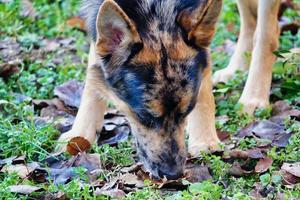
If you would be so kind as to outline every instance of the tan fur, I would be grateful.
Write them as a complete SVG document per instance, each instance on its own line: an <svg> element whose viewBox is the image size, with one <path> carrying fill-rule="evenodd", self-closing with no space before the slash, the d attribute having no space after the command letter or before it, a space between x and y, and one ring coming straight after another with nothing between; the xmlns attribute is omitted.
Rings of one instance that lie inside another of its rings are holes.
<svg viewBox="0 0 300 200"><path fill-rule="evenodd" d="M279 36L280 32L277 20L277 16L280 4L280 0L267 0L269 1L260 0L259 2L257 26L254 37L254 46L252 58L248 78L245 87L239 102L244 105L244 111L248 113L253 113L256 107L266 107L269 103L269 94L271 86L272 76L272 68L275 61L277 57L272 53L279 47Z"/></svg>
<svg viewBox="0 0 300 200"><path fill-rule="evenodd" d="M174 43L169 44L168 49L167 47L168 54L170 57L172 59L176 61L183 61L187 60L191 58L197 54L197 51L196 51L190 47L186 45L186 43L181 39L183 38L178 38L175 42L171 40Z"/></svg>
<svg viewBox="0 0 300 200"><path fill-rule="evenodd" d="M96 131L102 129L103 122L103 118L106 107L106 102L100 92L103 91L103 87L100 82L93 68L94 64L98 63L98 59L95 53L95 48L93 44L91 44L90 52L89 57L89 65L87 69L86 81L79 110L75 119L74 124L71 130L65 133L60 137L58 141L62 143L57 147L61 151L65 150L66 142L70 140L75 137L80 136L86 139L91 143L95 142L96 136Z"/></svg>
<svg viewBox="0 0 300 200"><path fill-rule="evenodd" d="M214 75L214 84L221 82L227 82L234 74L237 70L246 71L249 66L248 66L244 56L245 52L252 52L252 57L249 74L243 93L239 101L244 105L244 111L250 114L252 114L257 107L266 107L269 103L269 93L271 84L272 72L272 66L275 61L275 57L273 53L278 47L279 31L277 19L278 9L279 11L280 0L248 0L250 1L239 0L238 5L241 16L241 30L236 50L231 59L228 67L216 72Z"/></svg>
<svg viewBox="0 0 300 200"><path fill-rule="evenodd" d="M135 57L132 62L132 63L137 65L142 64L150 64L148 63L154 64L158 64L159 60L160 62L160 55L159 50L156 50L150 47L146 44L145 44L143 48Z"/></svg>
<svg viewBox="0 0 300 200"><path fill-rule="evenodd" d="M212 93L212 83L211 79L212 71L210 66L208 66L203 73L203 78L198 97L198 100L196 106L188 118L188 124L187 128L189 135L188 148L188 152L193 156L199 155L200 151L216 150L219 146L218 147L219 142L220 142L216 133L215 124L215 108L214 97Z"/></svg>

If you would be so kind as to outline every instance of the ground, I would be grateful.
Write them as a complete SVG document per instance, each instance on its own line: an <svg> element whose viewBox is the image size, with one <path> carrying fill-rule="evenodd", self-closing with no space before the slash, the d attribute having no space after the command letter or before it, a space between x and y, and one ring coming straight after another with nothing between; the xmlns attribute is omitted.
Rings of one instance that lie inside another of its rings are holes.
<svg viewBox="0 0 300 200"><path fill-rule="evenodd" d="M24 164L37 162L42 164L53 151L60 132L54 122L36 123L42 113L35 100L40 99L54 99L54 89L69 80L83 81L88 55L88 40L86 34L79 28L74 28L74 21L78 22L78 18L70 18L78 15L79 3L75 0L62 0L58 1L42 0L34 0L33 7L19 3L22 1L1 1L0 2L0 167L0 199L46 199L46 194L55 194L57 198L60 191L66 199L110 199L104 195L96 195L92 186L81 184L87 179L83 167L75 168L78 175L71 181L61 184L56 184L51 178L41 183L26 176L21 178L19 173L8 170L4 170L5 166L14 166L18 161L11 158L10 162L3 160L15 156L26 156L20 160ZM241 105L237 104L243 86L245 82L246 74L238 73L228 84L218 84L214 89L217 107L216 111L217 121L216 125L221 136L230 137L230 141L224 140L224 151L217 153L202 153L202 157L190 159L190 163L200 163L208 169L209 178L203 182L182 181L183 187L175 187L175 189L164 189L149 181L145 181L145 187L127 192L124 199L251 199L255 198L276 199L300 199L299 171L292 172L283 167L285 163L295 164L300 161L300 125L299 121L300 91L300 60L295 53L290 53L290 49L300 47L300 30L294 34L288 31L283 33L280 38L280 48L275 54L279 57L273 69L273 81L270 100L271 104L267 109L257 109L253 117L243 114ZM214 70L224 68L228 62L238 35L239 25L239 18L235 3L229 0L225 0L222 14L218 24L218 29L212 44L212 58ZM122 168L134 164L135 152L129 135L129 140L121 142L117 145L93 145L91 152L100 155L101 164L104 168L102 175L98 177L103 182L109 182ZM12 185L23 185L38 186L41 190L22 195L18 192L11 192ZM284 21L292 22L300 20L300 10L289 8L284 14ZM258 137L260 132L268 134L271 138ZM275 139L275 135L282 138L288 135L287 140ZM248 131L244 127L249 124L254 126ZM250 61L251 56L250 52L245 55ZM259 155L251 155L253 151ZM232 141L236 141L233 148ZM287 183L290 179L294 183Z"/></svg>

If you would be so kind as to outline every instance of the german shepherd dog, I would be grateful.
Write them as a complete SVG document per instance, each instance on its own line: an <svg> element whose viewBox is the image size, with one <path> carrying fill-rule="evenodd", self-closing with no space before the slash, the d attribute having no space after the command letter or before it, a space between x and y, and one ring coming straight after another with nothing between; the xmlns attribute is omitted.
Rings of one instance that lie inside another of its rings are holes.
<svg viewBox="0 0 300 200"><path fill-rule="evenodd" d="M198 155L201 150L212 150L218 148L219 141L215 128L215 111L214 98L212 92L212 72L210 62L210 51L209 47L215 31L215 26L222 7L222 0L84 0L82 8L91 38L91 44L85 86L79 111L72 129L61 136L60 141L67 141L80 135L92 143L96 137L96 132L101 130L107 100L112 101L120 110L126 114L130 122L135 140L138 154L145 167L155 179L163 178L176 179L182 176L186 158L185 141L185 134L186 124L189 135L188 152L193 156ZM217 72L214 78L214 82L225 81L239 68L247 69L243 56L243 52L253 50L253 57L245 90L240 100L244 105L245 111L251 113L257 107L268 105L268 97L271 81L271 68L275 58L272 53L278 46L277 14L280 0L241 0L237 2L241 13L241 31L237 50L229 66L222 71Z"/></svg>

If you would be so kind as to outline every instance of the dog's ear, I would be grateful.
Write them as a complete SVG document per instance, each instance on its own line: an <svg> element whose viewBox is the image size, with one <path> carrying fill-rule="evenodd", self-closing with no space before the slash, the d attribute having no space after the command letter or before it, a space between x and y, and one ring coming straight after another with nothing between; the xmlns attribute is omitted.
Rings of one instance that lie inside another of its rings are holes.
<svg viewBox="0 0 300 200"><path fill-rule="evenodd" d="M180 12L177 18L178 22L186 32L188 37L188 40L194 44L199 47L205 47L209 46L214 34L215 30L215 26L222 7L222 0L199 0L198 8L188 8Z"/></svg>
<svg viewBox="0 0 300 200"><path fill-rule="evenodd" d="M101 56L103 56L114 53L115 51L123 48L127 48L131 44L140 42L140 38L135 26L133 22L120 7L119 5L112 0L106 0L101 6L99 10L96 23L97 35L97 40L96 44L97 48L97 52Z"/></svg>

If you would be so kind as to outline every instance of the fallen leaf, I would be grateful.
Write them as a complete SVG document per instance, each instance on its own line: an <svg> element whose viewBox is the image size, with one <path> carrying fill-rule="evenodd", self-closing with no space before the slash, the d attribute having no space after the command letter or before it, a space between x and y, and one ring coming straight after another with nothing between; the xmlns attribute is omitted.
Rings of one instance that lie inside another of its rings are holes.
<svg viewBox="0 0 300 200"><path fill-rule="evenodd" d="M235 161L232 166L229 170L228 172L230 172L228 173L234 176L240 177L244 175L247 175L252 173L252 170L249 171L247 170L242 169L241 165L237 162Z"/></svg>
<svg viewBox="0 0 300 200"><path fill-rule="evenodd" d="M253 137L257 140L258 146L265 146L270 144L273 146L281 147L285 147L288 143L289 139L292 135L292 133L289 133L285 131L285 127L283 123L280 122L276 123L269 120L264 120L259 122L255 122L242 129L237 133L237 137L243 138L244 137L248 137L252 136Z"/></svg>
<svg viewBox="0 0 300 200"><path fill-rule="evenodd" d="M249 136L252 136L253 134L252 132L253 128L257 126L258 122L254 122L249 124L248 125L237 132L236 136L242 138Z"/></svg>
<svg viewBox="0 0 300 200"><path fill-rule="evenodd" d="M290 31L292 35L296 35L297 34L299 29L300 29L300 23L299 23L295 21L296 22L286 23L284 22L280 23L281 33Z"/></svg>
<svg viewBox="0 0 300 200"><path fill-rule="evenodd" d="M142 188L144 187L144 183L143 180L139 179L137 175L129 173L127 173L123 175L120 178L120 180L123 184L128 185L132 187L132 186L138 188Z"/></svg>
<svg viewBox="0 0 300 200"><path fill-rule="evenodd" d="M121 171L123 173L132 173L136 172L141 169L142 163L136 163L131 166L122 168Z"/></svg>
<svg viewBox="0 0 300 200"><path fill-rule="evenodd" d="M249 193L250 197L253 197L250 199L255 199L257 200L264 199L269 196L267 195L269 194L273 194L275 193L275 189L274 187L270 185L264 186L260 183L255 183L254 185L254 189Z"/></svg>
<svg viewBox="0 0 300 200"><path fill-rule="evenodd" d="M3 165L10 164L14 165L19 164L25 164L25 156L14 156L1 160L0 161L0 166Z"/></svg>
<svg viewBox="0 0 300 200"><path fill-rule="evenodd" d="M53 194L54 193L51 193L47 192L43 197L44 200L68 200L68 199L65 193L61 191L58 192Z"/></svg>
<svg viewBox="0 0 300 200"><path fill-rule="evenodd" d="M61 133L64 133L70 130L71 130L72 127L75 120L75 117L66 113L64 115L60 117L56 117L53 124L54 124L54 127L58 129Z"/></svg>
<svg viewBox="0 0 300 200"><path fill-rule="evenodd" d="M63 101L66 105L77 108L78 110L80 103L83 90L83 84L75 80L71 80L61 85L56 87L54 90L54 95L56 96Z"/></svg>
<svg viewBox="0 0 300 200"><path fill-rule="evenodd" d="M94 193L95 196L104 196L102 195L107 196L113 198L119 199L123 199L126 195L127 194L123 191L118 189L104 190L97 188Z"/></svg>
<svg viewBox="0 0 300 200"><path fill-rule="evenodd" d="M261 191L265 188L259 183L254 183L254 189L250 191L249 196L253 198L254 199L259 200L263 198L264 197L260 194L260 190Z"/></svg>
<svg viewBox="0 0 300 200"><path fill-rule="evenodd" d="M75 178L78 178L79 175L75 172L75 167L82 167L86 170L86 174L90 183L94 183L99 175L99 172L103 172L101 170L100 154L93 154L79 153L78 155L74 156L69 159L66 158L60 154L54 155L48 158L43 162L47 162L47 167L49 170L49 177L53 182L55 184L64 184L71 180Z"/></svg>
<svg viewBox="0 0 300 200"><path fill-rule="evenodd" d="M74 137L76 138L72 138L69 142L67 146L67 152L68 152L72 155L76 155L81 152L84 152L91 148L91 145L89 141L82 137Z"/></svg>
<svg viewBox="0 0 300 200"><path fill-rule="evenodd" d="M39 166L40 167L35 168L32 172L28 174L27 178L30 180L34 181L36 183L43 183L47 182L48 172L49 171L45 169Z"/></svg>
<svg viewBox="0 0 300 200"><path fill-rule="evenodd" d="M13 74L18 73L16 72L20 72L19 71L18 65L20 64L19 62L15 63L14 63L8 62L10 63L0 64L0 77L2 77L6 78Z"/></svg>
<svg viewBox="0 0 300 200"><path fill-rule="evenodd" d="M1 62L0 67L0 77L7 78L11 75L18 72L19 70L19 66L22 62L21 47L20 45L15 39L11 38L7 38L1 41L0 42L0 58Z"/></svg>
<svg viewBox="0 0 300 200"><path fill-rule="evenodd" d="M261 138L270 140L270 141L274 140L274 139L276 135L284 133L285 129L284 127L274 123L270 121L264 120L260 122L259 122L257 126L254 127L252 131L254 134L255 135Z"/></svg>
<svg viewBox="0 0 300 200"><path fill-rule="evenodd" d="M292 133L285 133L280 135L279 135L273 140L272 145L274 146L281 147L285 147L289 142L289 140L292 135Z"/></svg>
<svg viewBox="0 0 300 200"><path fill-rule="evenodd" d="M300 183L300 178L296 176L295 176L292 174L288 172L284 171L282 183L285 185L294 185Z"/></svg>
<svg viewBox="0 0 300 200"><path fill-rule="evenodd" d="M92 173L94 170L101 169L100 155L95 153L96 154L90 154L82 153L74 163L75 166L81 166L85 168L90 172Z"/></svg>
<svg viewBox="0 0 300 200"><path fill-rule="evenodd" d="M54 107L59 111L66 111L68 110L65 106L63 102L57 98L53 98L55 99L45 100L40 100L36 99L32 100L33 106L34 104L35 109L41 109L46 108L50 106ZM42 115L42 117L48 116L50 115Z"/></svg>
<svg viewBox="0 0 300 200"><path fill-rule="evenodd" d="M34 192L36 192L42 190L42 188L30 185L10 185L12 186L8 186L8 190L9 190L13 193L17 193L21 194L28 195Z"/></svg>
<svg viewBox="0 0 300 200"><path fill-rule="evenodd" d="M128 122L125 117L124 115L121 115L117 113L109 113L108 111L104 117L104 124L110 124L119 125L128 124Z"/></svg>
<svg viewBox="0 0 300 200"><path fill-rule="evenodd" d="M30 173L34 171L39 165L36 163L31 163L29 164L23 164L9 165L5 165L1 170L1 172L10 174L15 173L21 178L24 179L26 179Z"/></svg>
<svg viewBox="0 0 300 200"><path fill-rule="evenodd" d="M280 19L285 11L287 11L285 10L289 8L293 9L296 9L296 7L293 2L293 0L281 0L280 9L279 8L278 18Z"/></svg>
<svg viewBox="0 0 300 200"><path fill-rule="evenodd" d="M125 116L120 114L116 111L110 111L105 114L104 118L103 127L97 142L99 146L105 144L115 145L116 144L120 142L125 141L127 140L130 133L131 133L131 129L129 125L129 123Z"/></svg>
<svg viewBox="0 0 300 200"><path fill-rule="evenodd" d="M277 101L272 107L272 115L274 115L270 118L270 122L271 121L278 124L283 124L284 126L284 120L288 117L294 118L298 120L300 119L300 110L297 109L293 109L288 102L284 101Z"/></svg>
<svg viewBox="0 0 300 200"><path fill-rule="evenodd" d="M255 159L263 158L265 157L263 153L262 154L261 149L257 148L253 148L255 149L245 150L247 151L235 149L228 152L230 157L233 158L239 158L246 159L250 158Z"/></svg>
<svg viewBox="0 0 300 200"><path fill-rule="evenodd" d="M263 154L261 149L257 148L253 148L253 149L246 150L247 153L249 158L256 159L261 159L265 157L264 154Z"/></svg>
<svg viewBox="0 0 300 200"><path fill-rule="evenodd" d="M193 164L191 163L186 165L185 172L187 175L186 179L190 182L192 183L201 182L205 180L209 180L213 178L212 177L207 166L197 164Z"/></svg>
<svg viewBox="0 0 300 200"><path fill-rule="evenodd" d="M286 171L295 176L300 178L300 162L296 162L298 163L283 163L282 167L281 168L281 169Z"/></svg>
<svg viewBox="0 0 300 200"><path fill-rule="evenodd" d="M285 119L289 117L299 120L300 118L300 110L294 109L290 109L292 110L287 110L283 112L281 112L281 113L270 118L270 122L271 121L275 123L280 124L278 123L284 124Z"/></svg>
<svg viewBox="0 0 300 200"><path fill-rule="evenodd" d="M265 172L269 169L273 162L273 159L268 157L264 158L261 158L258 162L255 167L255 170L253 170L257 173L261 173Z"/></svg>
<svg viewBox="0 0 300 200"><path fill-rule="evenodd" d="M228 132L217 130L217 134L219 139L221 140L219 141L224 141L230 138L230 133Z"/></svg>
<svg viewBox="0 0 300 200"><path fill-rule="evenodd" d="M100 137L98 141L98 145L108 144L113 145L127 140L129 135L131 131L129 127L125 125L126 126L123 126L117 127L108 133L101 132ZM103 136L109 136L109 138L108 139L104 139Z"/></svg>
<svg viewBox="0 0 300 200"><path fill-rule="evenodd" d="M275 102L272 106L272 115L277 115L283 112L291 109L291 107L289 103L290 102L285 101L281 101L283 100Z"/></svg>

